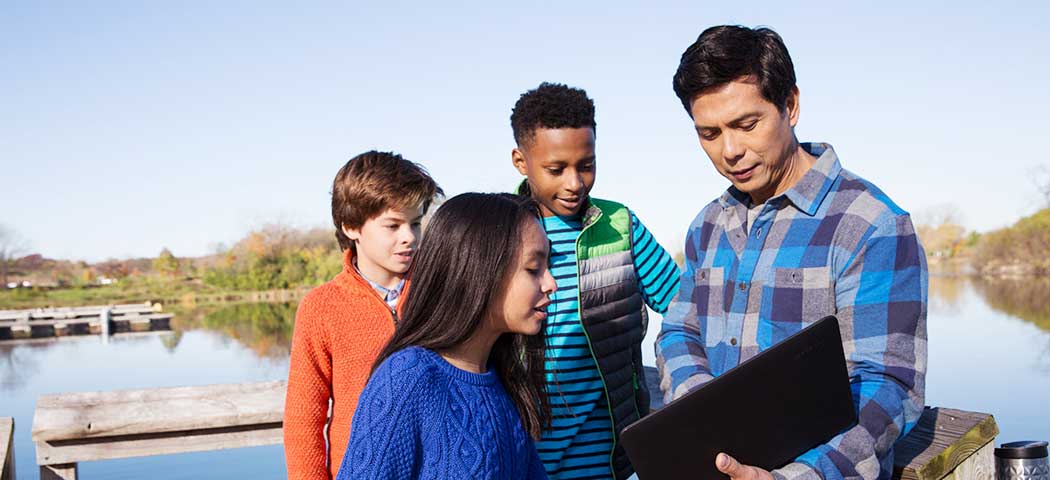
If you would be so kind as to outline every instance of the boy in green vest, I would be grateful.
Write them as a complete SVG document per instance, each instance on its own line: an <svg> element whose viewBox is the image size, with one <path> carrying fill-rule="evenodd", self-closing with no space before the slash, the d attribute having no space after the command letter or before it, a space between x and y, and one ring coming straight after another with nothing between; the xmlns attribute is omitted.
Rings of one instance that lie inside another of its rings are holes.
<svg viewBox="0 0 1050 480"><path fill-rule="evenodd" d="M551 242L550 267L558 286L550 304L544 332L547 338L546 369L546 393L551 406L552 424L536 445L550 479L614 478L627 479L634 472L618 440L623 428L648 413L649 398L641 362L641 343L647 328L646 305L663 314L679 286L679 271L672 259L628 208L618 203L589 197L596 172L594 103L583 90L560 84L545 83L523 94L515 105L510 119L517 146L512 151L513 166L526 177L517 193L531 196L540 204L546 234Z"/></svg>

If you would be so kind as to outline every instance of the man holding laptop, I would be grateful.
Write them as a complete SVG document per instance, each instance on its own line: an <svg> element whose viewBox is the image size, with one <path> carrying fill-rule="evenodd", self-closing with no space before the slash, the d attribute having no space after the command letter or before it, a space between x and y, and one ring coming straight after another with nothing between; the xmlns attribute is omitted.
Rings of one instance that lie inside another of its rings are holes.
<svg viewBox="0 0 1050 480"><path fill-rule="evenodd" d="M657 363L666 402L677 399L825 316L834 314L838 319L858 424L772 472L737 462L728 451L716 458L717 469L735 479L776 479L889 478L893 467L893 443L916 423L923 409L926 362L927 271L924 254L909 216L874 185L843 168L830 144L798 142L793 132L801 111L792 61L781 38L773 30L728 26L709 27L684 53L674 79L674 90L693 120L702 147L719 173L732 183L728 191L702 209L689 228L685 246L686 262L678 295L669 308L656 343ZM744 412L710 412L712 416L732 414L748 415Z"/></svg>

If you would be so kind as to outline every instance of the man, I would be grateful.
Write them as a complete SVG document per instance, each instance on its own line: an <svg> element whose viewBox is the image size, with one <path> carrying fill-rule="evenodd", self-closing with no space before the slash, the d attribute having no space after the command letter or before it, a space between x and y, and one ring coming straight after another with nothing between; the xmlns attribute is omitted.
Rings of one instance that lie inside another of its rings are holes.
<svg viewBox="0 0 1050 480"><path fill-rule="evenodd" d="M779 35L769 29L722 26L709 28L686 50L674 78L674 90L693 120L700 142L716 169L732 183L728 191L700 211L686 237L686 263L677 297L670 306L657 341L657 361L666 402L676 399L829 313L838 317L859 424L772 472L737 462L728 451L718 456L715 466L734 479L800 478L889 478L892 473L893 443L916 423L923 409L926 362L927 275L925 257L908 214L872 184L843 168L830 144L799 143L793 132L801 111L792 61Z"/></svg>

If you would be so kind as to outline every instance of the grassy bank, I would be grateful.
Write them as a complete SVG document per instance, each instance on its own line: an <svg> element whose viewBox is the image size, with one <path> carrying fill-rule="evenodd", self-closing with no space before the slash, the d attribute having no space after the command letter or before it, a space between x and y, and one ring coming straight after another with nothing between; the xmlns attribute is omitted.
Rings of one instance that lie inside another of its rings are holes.
<svg viewBox="0 0 1050 480"><path fill-rule="evenodd" d="M308 288L262 291L223 289L208 285L196 280L174 281L126 281L119 285L114 285L85 288L39 289L21 289L0 291L0 309L20 309L132 303L139 303L148 301L167 305L178 304L192 305L240 301L294 301L303 295Z"/></svg>

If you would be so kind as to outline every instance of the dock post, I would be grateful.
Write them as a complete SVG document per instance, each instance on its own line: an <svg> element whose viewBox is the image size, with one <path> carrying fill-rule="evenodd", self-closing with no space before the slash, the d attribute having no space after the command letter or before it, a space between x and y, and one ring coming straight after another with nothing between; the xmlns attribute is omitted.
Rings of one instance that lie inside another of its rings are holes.
<svg viewBox="0 0 1050 480"><path fill-rule="evenodd" d="M111 315L112 317L111 307L107 306L102 309L100 313L100 331L103 344L108 344L111 330Z"/></svg>
<svg viewBox="0 0 1050 480"><path fill-rule="evenodd" d="M31 338L32 336L32 328L29 322L31 321L32 315L31 311L26 311L22 317L15 321L11 328L12 338L20 339Z"/></svg>
<svg viewBox="0 0 1050 480"><path fill-rule="evenodd" d="M0 480L15 480L15 465L13 436L14 430L14 419L11 417L0 417Z"/></svg>

